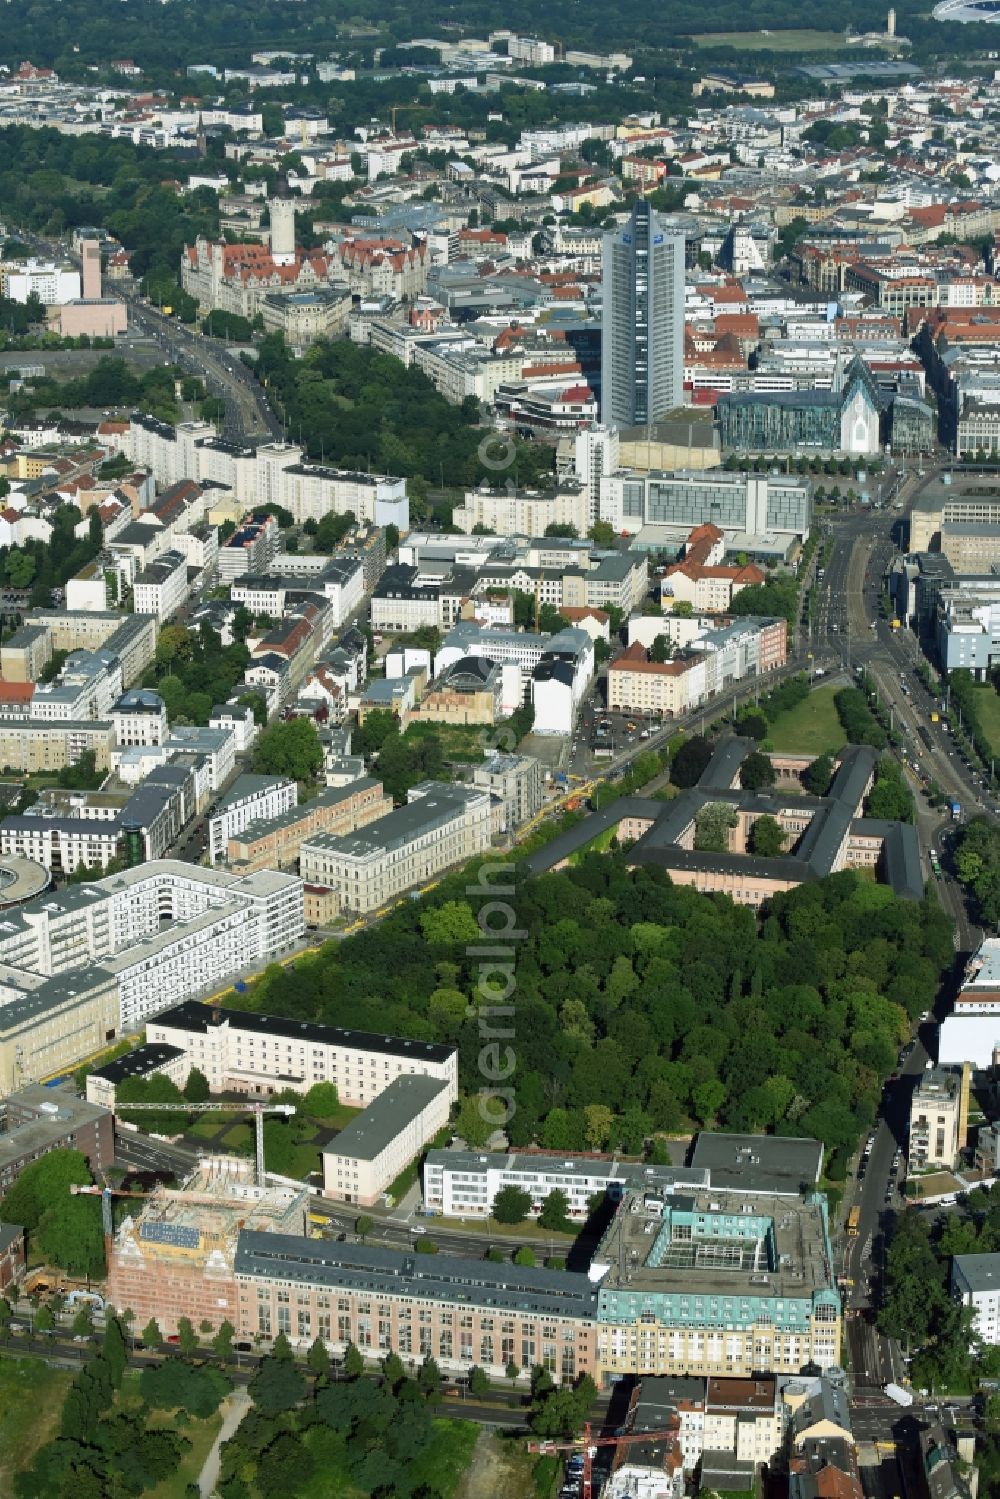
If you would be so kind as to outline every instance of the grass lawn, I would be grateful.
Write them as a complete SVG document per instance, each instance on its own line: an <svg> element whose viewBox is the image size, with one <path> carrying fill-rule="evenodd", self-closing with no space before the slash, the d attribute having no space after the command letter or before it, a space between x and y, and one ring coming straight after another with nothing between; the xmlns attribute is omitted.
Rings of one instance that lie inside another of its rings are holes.
<svg viewBox="0 0 1000 1499"><path fill-rule="evenodd" d="M542 1228L537 1221L528 1220L516 1225L502 1224L492 1217L487 1220L472 1217L465 1219L437 1214L425 1220L429 1237L434 1238L435 1225L459 1231L471 1232L480 1229L484 1240L484 1249L488 1248L492 1237L498 1235L520 1239L540 1253L545 1246L551 1242L558 1253L564 1251L577 1237L579 1229L575 1228L568 1233L562 1233Z"/></svg>
<svg viewBox="0 0 1000 1499"><path fill-rule="evenodd" d="M990 686L984 686L975 691L975 710L982 729L994 753L1000 757L1000 695Z"/></svg>
<svg viewBox="0 0 1000 1499"><path fill-rule="evenodd" d="M769 728L767 737L777 751L818 755L839 750L845 744L845 736L834 706L834 698L837 688L825 686L813 690L808 698L777 718Z"/></svg>
<svg viewBox="0 0 1000 1499"><path fill-rule="evenodd" d="M221 1143L230 1149L238 1150L252 1143L254 1138L254 1131L250 1125L244 1122L240 1122L231 1126L221 1137Z"/></svg>
<svg viewBox="0 0 1000 1499"><path fill-rule="evenodd" d="M152 1489L146 1491L147 1499L186 1499L188 1485L196 1481L222 1422L221 1410L204 1421L191 1417L186 1423L178 1424L176 1412L155 1409L150 1418L149 1424L151 1428L161 1427L177 1431L191 1443L191 1448L185 1455L175 1473L165 1478ZM127 1410L134 1410L141 1404L139 1370L129 1369L125 1373L121 1394L121 1405Z"/></svg>
<svg viewBox="0 0 1000 1499"><path fill-rule="evenodd" d="M718 47L725 46L747 51L767 51L791 53L808 53L820 50L845 49L844 33L811 29L789 30L772 30L766 31L724 32L698 34L691 39L700 47Z"/></svg>
<svg viewBox="0 0 1000 1499"><path fill-rule="evenodd" d="M197 1120L185 1131L187 1135L206 1140L213 1139L220 1130L223 1121L218 1114L212 1113Z"/></svg>
<svg viewBox="0 0 1000 1499"><path fill-rule="evenodd" d="M330 1129L342 1130L354 1118L363 1111L340 1103L336 1110L332 1114L316 1119L318 1124Z"/></svg>
<svg viewBox="0 0 1000 1499"><path fill-rule="evenodd" d="M222 1423L222 1415L218 1412L206 1420L191 1419L189 1424L177 1428L192 1444L175 1473L162 1481L155 1488L146 1491L147 1499L186 1499L189 1484L197 1482L202 1467ZM174 1429L174 1413L160 1411L150 1422L151 1427L161 1426Z"/></svg>
<svg viewBox="0 0 1000 1499"><path fill-rule="evenodd" d="M482 761L484 736L488 731L483 725L464 725L429 722L425 725L418 723L408 726L407 735L411 740L426 735L432 735L440 740L443 753L446 759L478 763Z"/></svg>
<svg viewBox="0 0 1000 1499"><path fill-rule="evenodd" d="M50 1368L39 1360L11 1358L3 1355L0 1359L0 1495L12 1495L14 1475L30 1465L38 1449L55 1435L65 1394L74 1376L73 1371Z"/></svg>

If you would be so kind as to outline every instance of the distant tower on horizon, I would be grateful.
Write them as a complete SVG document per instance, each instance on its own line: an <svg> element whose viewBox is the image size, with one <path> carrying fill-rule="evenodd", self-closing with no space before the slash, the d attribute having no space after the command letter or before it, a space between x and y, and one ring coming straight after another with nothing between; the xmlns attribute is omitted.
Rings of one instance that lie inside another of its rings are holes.
<svg viewBox="0 0 1000 1499"><path fill-rule="evenodd" d="M886 30L886 34L889 39L894 39L896 34L896 12L894 8L890 8L888 12Z"/></svg>
<svg viewBox="0 0 1000 1499"><path fill-rule="evenodd" d="M101 296L101 254L99 241L95 239L85 239L81 245L82 277L82 299L87 300L99 300Z"/></svg>
<svg viewBox="0 0 1000 1499"><path fill-rule="evenodd" d="M269 198L270 230L269 239L272 258L279 264L291 264L295 258L295 222L296 206L293 199L282 197Z"/></svg>
<svg viewBox="0 0 1000 1499"><path fill-rule="evenodd" d="M605 233L603 248L602 388L601 413L603 423L619 427L629 427L653 423L683 403L683 358L685 283L685 243L683 235L672 232L646 199L640 198L633 208L629 222L621 230Z"/></svg>

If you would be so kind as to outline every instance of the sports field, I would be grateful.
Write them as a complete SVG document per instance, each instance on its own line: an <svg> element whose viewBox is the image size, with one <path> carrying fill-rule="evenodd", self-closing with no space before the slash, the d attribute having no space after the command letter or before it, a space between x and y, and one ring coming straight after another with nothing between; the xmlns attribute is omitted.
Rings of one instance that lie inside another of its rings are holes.
<svg viewBox="0 0 1000 1499"><path fill-rule="evenodd" d="M802 29L798 30L781 30L705 33L692 36L692 40L697 46L709 48L728 47L743 51L765 51L807 54L823 50L844 49L846 44L843 32Z"/></svg>

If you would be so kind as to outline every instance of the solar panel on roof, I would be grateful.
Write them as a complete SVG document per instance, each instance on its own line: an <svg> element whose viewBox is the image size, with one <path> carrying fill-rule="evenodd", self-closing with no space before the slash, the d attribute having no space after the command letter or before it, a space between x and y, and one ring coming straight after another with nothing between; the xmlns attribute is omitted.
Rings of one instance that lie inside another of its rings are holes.
<svg viewBox="0 0 1000 1499"><path fill-rule="evenodd" d="M144 1221L140 1226L140 1237L150 1242L155 1242L176 1247L197 1249L200 1241L199 1231L192 1226L158 1221Z"/></svg>

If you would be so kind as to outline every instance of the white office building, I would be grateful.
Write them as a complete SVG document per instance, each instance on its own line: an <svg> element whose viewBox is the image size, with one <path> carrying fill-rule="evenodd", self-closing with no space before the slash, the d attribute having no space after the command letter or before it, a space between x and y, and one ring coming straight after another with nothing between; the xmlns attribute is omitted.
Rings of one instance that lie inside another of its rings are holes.
<svg viewBox="0 0 1000 1499"><path fill-rule="evenodd" d="M446 1084L450 1103L457 1098L457 1052L444 1045L228 1009L224 1010L192 1000L156 1016L147 1026L147 1041L179 1049L186 1057L185 1077L192 1066L204 1073L213 1092L231 1091L268 1095L289 1086L304 1093L316 1083L329 1082L335 1084L341 1102L350 1107L365 1108L399 1077L419 1075L435 1078Z"/></svg>
<svg viewBox="0 0 1000 1499"><path fill-rule="evenodd" d="M662 1190L665 1186L708 1187L710 1175L706 1169L662 1167L650 1168L609 1158L567 1158L552 1154L482 1152L441 1149L428 1151L423 1168L424 1207L449 1217L489 1217L498 1192L509 1186L530 1194L529 1216L538 1216L550 1192L561 1189L568 1199L568 1215L579 1222L590 1214L590 1199L596 1194L608 1193L615 1198L647 1184L651 1190Z"/></svg>
<svg viewBox="0 0 1000 1499"><path fill-rule="evenodd" d="M29 259L23 262L13 262L0 268L0 282L4 295L10 300L24 305L34 295L46 306L62 305L81 298L81 279L79 271L69 266Z"/></svg>
<svg viewBox="0 0 1000 1499"><path fill-rule="evenodd" d="M718 469L709 471L638 472L622 471L601 478L601 517L620 533L636 534L646 527L678 529L680 542L697 526L711 523L727 533L727 546L735 538L773 538L787 542L809 535L812 511L812 484L806 479L784 476L746 474Z"/></svg>

